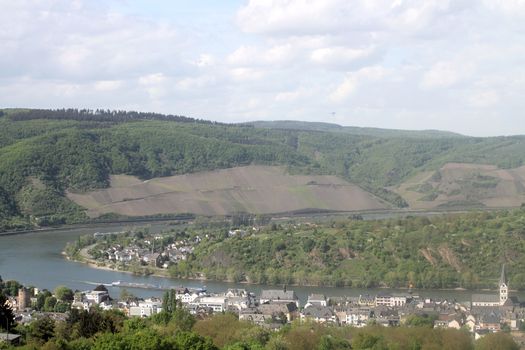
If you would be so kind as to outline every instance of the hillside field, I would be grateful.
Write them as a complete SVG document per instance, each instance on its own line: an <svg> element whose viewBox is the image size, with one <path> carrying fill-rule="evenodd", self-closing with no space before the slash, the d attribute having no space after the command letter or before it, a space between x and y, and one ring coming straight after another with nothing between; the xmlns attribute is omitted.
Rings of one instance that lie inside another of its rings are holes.
<svg viewBox="0 0 525 350"><path fill-rule="evenodd" d="M462 207L480 207L495 208L518 207L525 202L525 166L509 169L503 169L490 165L459 163L447 163L438 170L419 173L399 186L395 191L403 197L413 209L428 209Z"/></svg>
<svg viewBox="0 0 525 350"><path fill-rule="evenodd" d="M82 194L68 193L68 198L79 205L88 209L88 214L92 217L107 213L116 213L129 216L140 216L160 214L189 212L201 215L226 215L238 212L248 212L258 214L283 213L307 210L348 211L387 209L389 205L357 186L335 176L323 175L288 175L283 167L271 166L247 166L227 169L158 178L144 181L132 176L122 175L114 175L110 177L110 188L93 191Z"/></svg>

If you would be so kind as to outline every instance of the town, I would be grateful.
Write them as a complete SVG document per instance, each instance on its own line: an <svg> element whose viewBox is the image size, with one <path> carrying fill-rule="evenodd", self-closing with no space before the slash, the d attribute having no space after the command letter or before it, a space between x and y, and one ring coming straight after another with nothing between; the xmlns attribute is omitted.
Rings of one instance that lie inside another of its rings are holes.
<svg viewBox="0 0 525 350"><path fill-rule="evenodd" d="M473 294L470 302L458 302L454 300L442 300L422 297L412 291L404 293L382 293L374 295L361 295L357 297L330 297L320 294L310 294L303 306L294 291L285 286L279 289L267 289L256 295L244 289L229 289L220 293L209 293L205 289L189 288L176 288L169 290L166 294L172 293L180 305L197 317L202 319L218 313L231 313L237 315L239 320L251 322L270 330L278 330L285 325L292 322L312 322L334 326L363 327L373 325L389 327L426 325L438 328L467 329L476 340L490 333L499 332L510 332L518 343L524 344L524 339L519 337L525 325L525 305L509 294L509 286L503 265L497 294ZM26 288L12 281L2 282L5 289L11 292L7 299L7 305L14 311L16 323L29 324L36 319L47 317L58 321L66 319L68 311L72 309L87 310L94 308L105 310L119 310L129 317L145 318L163 312L163 298L152 297L145 299L134 297L125 287L134 285L122 283L120 299L111 296L106 285L100 284L91 290L74 292L62 286L57 288L54 293L36 288ZM0 340L16 344L20 335L1 333Z"/></svg>
<svg viewBox="0 0 525 350"><path fill-rule="evenodd" d="M129 231L104 233L96 232L91 238L88 234L84 239L66 247L66 253L70 258L82 261L90 262L99 266L105 266L120 270L127 270L137 273L150 273L156 270L165 270L186 260L191 257L196 247L203 239L211 241L220 239L212 234L204 234L202 237L198 234L181 231L166 232L159 234L151 234L141 231L133 232ZM248 234L246 230L234 229L228 231L227 237L243 237ZM253 227L252 231L259 230Z"/></svg>

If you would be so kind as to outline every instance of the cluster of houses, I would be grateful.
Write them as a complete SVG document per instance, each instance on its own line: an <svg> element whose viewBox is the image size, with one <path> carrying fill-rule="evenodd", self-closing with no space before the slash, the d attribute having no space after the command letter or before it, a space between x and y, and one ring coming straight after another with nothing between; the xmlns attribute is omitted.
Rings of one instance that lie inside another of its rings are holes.
<svg viewBox="0 0 525 350"><path fill-rule="evenodd" d="M158 268L168 268L171 264L176 264L181 261L187 260L189 255L193 254L195 244L198 244L201 240L200 236L195 237L192 241L184 239L164 246L156 245L156 241L161 240L163 236L154 236L151 240L145 239L142 244L148 246L147 248L142 248L137 245L123 246L117 243L113 244L102 252L103 259L110 262L129 264L133 262L139 262L140 264Z"/></svg>
<svg viewBox="0 0 525 350"><path fill-rule="evenodd" d="M249 321L271 329L278 329L287 323L297 320L308 320L321 323L362 327L371 324L386 326L400 326L415 316L419 316L430 322L434 321L434 327L451 328L465 328L471 331L476 339L490 332L497 332L503 330L521 330L525 317L525 308L515 297L509 297L508 286L503 267L499 284L499 294L474 294L470 303L459 303L455 301L422 298L412 293L394 294L361 295L357 297L339 297L327 298L321 294L311 294L302 308L295 291L286 289L263 290L258 296L243 289L229 289L225 292L212 294L203 289L176 288L175 292L176 298L193 314L203 316L215 313L230 312L238 314L239 319ZM76 293L71 307L88 310L95 305L106 310L116 308L123 310L129 316L147 317L162 311L162 300L157 298L141 299L133 298L118 301L111 298L108 289L102 284L92 290ZM17 312L17 321L26 323L30 321L30 305L37 300L27 290L22 288L17 298L10 298L9 303ZM64 317L58 314L53 317Z"/></svg>
<svg viewBox="0 0 525 350"><path fill-rule="evenodd" d="M194 252L195 246L199 244L203 239L213 239L207 234L202 237L198 235L191 238L185 238L166 245L159 243L165 238L161 235L154 235L141 239L140 244L134 243L128 246L124 246L118 243L115 243L106 248L98 254L104 262L117 263L128 265L137 262L144 266L149 266L157 268L167 268L171 265L173 265L185 260ZM259 230L258 226L245 229L230 229L228 232L228 237L245 237ZM119 232L106 234L96 232L94 238L102 238L107 235L119 234Z"/></svg>

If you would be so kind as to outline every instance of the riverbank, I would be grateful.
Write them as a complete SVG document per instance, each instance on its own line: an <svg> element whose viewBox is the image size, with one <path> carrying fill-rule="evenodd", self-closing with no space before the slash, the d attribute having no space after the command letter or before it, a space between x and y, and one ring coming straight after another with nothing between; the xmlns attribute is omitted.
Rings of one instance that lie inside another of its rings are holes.
<svg viewBox="0 0 525 350"><path fill-rule="evenodd" d="M274 221L278 221L297 219L330 219L344 217L350 215L356 215L361 216L363 220L380 220L395 217L420 216L430 216L452 214L460 214L475 211L495 211L513 209L502 207L500 208L477 208L469 209L465 208L451 209L414 210L410 209L370 210L362 211L333 211L329 212L323 211L306 213L302 212L278 213L268 214ZM91 222L67 225L61 225L29 229L25 230L16 230L0 232L0 236L8 236L41 232L60 231L64 231L85 228L92 228L112 226L120 226L128 224L150 224L176 222L192 220L196 217L185 217L175 216L171 218L132 218L120 220L113 220L97 222ZM223 218L229 218L228 215Z"/></svg>
<svg viewBox="0 0 525 350"><path fill-rule="evenodd" d="M34 233L45 232L66 231L86 228L87 229L101 227L108 227L120 226L128 224L158 224L176 222L180 220L174 219L141 219L139 220L124 220L118 221L98 222L81 224L67 225L63 225L50 227L40 228L28 230L12 231L8 231L0 232L0 236L8 236Z"/></svg>
<svg viewBox="0 0 525 350"><path fill-rule="evenodd" d="M164 278L170 278L168 271L157 271L149 273L137 273L133 271L129 271L120 269L103 264L97 261L87 252L95 246L95 244L88 246L83 248L77 253L80 259L75 259L69 256L62 250L62 255L68 260L76 262L85 264L90 267L96 269L125 273L131 274L139 276L152 276Z"/></svg>
<svg viewBox="0 0 525 350"><path fill-rule="evenodd" d="M101 263L93 259L88 252L94 245L89 245L91 246L85 247L78 252L80 259L74 259L70 257L64 252L61 254L68 260L84 264L94 269L123 273L138 276L149 276L172 279L182 279L180 278L173 278L168 271L159 268L147 267L147 268L150 273L137 273L133 271L119 269L115 267L111 267L106 265L101 265ZM250 286L262 286L259 284L246 281L219 280L209 279L205 277L184 277L183 280L196 281L203 281L227 283L235 283ZM493 293L498 291L494 289L469 289L459 287L455 288L435 288L429 289L434 291L459 292L472 292ZM329 288L341 288L336 286L325 286L301 284L290 284L287 286L294 287ZM428 289L420 289L399 287L394 289L415 292L413 291L421 292L428 291ZM375 289L389 290L393 288L390 287L381 286L373 288ZM516 293L520 291L511 289L510 291Z"/></svg>

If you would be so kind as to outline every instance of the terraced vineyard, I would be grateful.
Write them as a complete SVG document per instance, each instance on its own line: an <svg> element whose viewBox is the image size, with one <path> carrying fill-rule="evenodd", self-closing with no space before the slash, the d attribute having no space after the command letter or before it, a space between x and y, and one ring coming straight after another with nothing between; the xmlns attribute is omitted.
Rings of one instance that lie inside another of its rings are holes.
<svg viewBox="0 0 525 350"><path fill-rule="evenodd" d="M88 210L89 215L94 217L108 213L116 213L129 216L138 216L173 213L192 213L209 216L218 215L230 215L236 212L245 212L259 214L266 214L305 211L350 211L391 208L390 205L358 187L335 176L321 175L288 175L282 167L262 166L248 166L207 172L159 178L143 181L135 177L120 175L111 176L110 188L81 194L69 193L67 197Z"/></svg>

